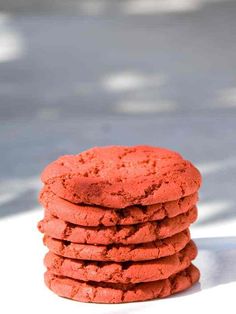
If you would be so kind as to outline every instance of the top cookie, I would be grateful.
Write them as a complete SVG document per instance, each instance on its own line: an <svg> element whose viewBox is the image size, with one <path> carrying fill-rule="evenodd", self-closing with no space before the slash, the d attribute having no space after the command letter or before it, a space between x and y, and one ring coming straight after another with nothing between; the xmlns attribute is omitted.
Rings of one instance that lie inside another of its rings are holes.
<svg viewBox="0 0 236 314"><path fill-rule="evenodd" d="M55 194L74 203L80 203L93 204L107 207L122 208L132 205L147 205L174 200L194 193L199 189L201 182L201 176L198 170L188 161L184 160L180 154L167 149L157 147L145 146L109 146L105 147L98 147L92 148L77 155L66 155L49 164L44 170L41 176L42 181L49 186Z"/></svg>

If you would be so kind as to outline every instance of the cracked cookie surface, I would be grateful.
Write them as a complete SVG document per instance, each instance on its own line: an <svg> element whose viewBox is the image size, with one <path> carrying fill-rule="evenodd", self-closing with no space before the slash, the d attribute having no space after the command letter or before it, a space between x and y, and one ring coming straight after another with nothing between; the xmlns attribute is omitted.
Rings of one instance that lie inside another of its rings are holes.
<svg viewBox="0 0 236 314"><path fill-rule="evenodd" d="M47 166L40 177L45 184L50 186L51 190L57 195L72 202L77 203L93 204L113 208L122 208L134 205L147 205L176 200L188 195L193 194L198 190L201 184L201 176L198 170L188 161L183 159L181 155L175 152L163 148L147 146L110 146L106 147L95 147L76 155L67 155L61 157Z"/></svg>
<svg viewBox="0 0 236 314"><path fill-rule="evenodd" d="M186 229L197 219L197 209L195 205L192 209L185 213L172 218L168 218L158 221L149 222L133 225L120 226L118 225L110 227L87 227L75 225L56 218L46 217L38 223L38 227L39 231L51 237L76 243L99 244L107 245L116 243L129 244L143 243L155 241L158 239L169 237Z"/></svg>
<svg viewBox="0 0 236 314"><path fill-rule="evenodd" d="M92 205L79 204L75 204L61 198L51 191L49 187L45 186L42 190L39 197L40 202L48 213L62 220L84 226L97 226L102 225L106 226L123 225L127 225L141 223L149 221L160 220L166 217L170 218L176 216L189 210L197 203L198 197L197 193L195 193L177 200L163 203L158 203L153 205L141 206L132 206L122 209L112 209L110 208Z"/></svg>
<svg viewBox="0 0 236 314"><path fill-rule="evenodd" d="M195 266L191 264L188 268L166 279L152 282L133 284L116 284L110 283L86 282L55 275L48 271L44 275L46 286L60 296L83 302L106 303L122 303L140 301L148 300L158 298L163 298L184 290L190 287L199 280L200 274L199 270Z"/></svg>
<svg viewBox="0 0 236 314"><path fill-rule="evenodd" d="M160 258L166 256L172 255L178 252L184 248L190 240L190 233L188 229L170 237L152 242L141 244L126 245L118 244L111 244L107 246L101 245L95 245L81 244L55 239L48 236L44 236L44 243L48 248L51 251L58 255L70 258L83 260L104 261L113 261L118 262L133 261L150 260Z"/></svg>
<svg viewBox="0 0 236 314"><path fill-rule="evenodd" d="M50 272L59 276L64 276L79 280L86 281L106 282L127 284L132 283L147 282L165 279L176 273L181 271L190 266L192 260L196 258L197 252L197 248L193 241L190 241L183 250L173 255L149 261L135 262L125 262L121 263L109 262L97 262L71 259L59 256L51 252L47 253L44 259L44 264Z"/></svg>

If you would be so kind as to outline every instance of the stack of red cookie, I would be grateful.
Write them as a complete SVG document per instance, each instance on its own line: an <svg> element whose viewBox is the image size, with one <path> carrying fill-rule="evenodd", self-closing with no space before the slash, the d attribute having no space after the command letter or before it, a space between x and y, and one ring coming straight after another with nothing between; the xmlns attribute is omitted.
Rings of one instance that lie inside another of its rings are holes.
<svg viewBox="0 0 236 314"><path fill-rule="evenodd" d="M147 146L112 146L94 148L77 155L63 156L46 167L42 174L42 180L45 184L40 194L40 201L45 209L44 219L37 226L44 235L44 243L49 249L44 261L46 267L45 280L47 286L58 295L80 301L104 303L116 303L138 301L165 297L188 288L199 280L199 270L191 263L197 254L197 249L190 237L189 226L198 218L196 205L198 198L197 192L201 183L201 174L190 162L185 160L177 153L166 149Z"/></svg>

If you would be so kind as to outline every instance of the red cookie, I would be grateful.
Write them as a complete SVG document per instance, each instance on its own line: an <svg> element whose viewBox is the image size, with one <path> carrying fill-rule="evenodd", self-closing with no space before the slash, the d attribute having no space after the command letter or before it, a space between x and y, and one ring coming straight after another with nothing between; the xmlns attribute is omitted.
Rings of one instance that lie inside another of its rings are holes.
<svg viewBox="0 0 236 314"><path fill-rule="evenodd" d="M86 281L106 282L127 284L132 283L147 282L165 279L176 273L185 269L190 265L192 260L196 258L197 253L197 249L193 241L190 241L184 249L173 255L149 261L116 263L112 262L96 262L71 259L59 256L51 252L47 253L44 260L44 264L50 272L59 276L64 276L79 280Z"/></svg>
<svg viewBox="0 0 236 314"><path fill-rule="evenodd" d="M196 203L198 199L197 193L184 197L178 200L155 204L156 205L138 206L132 206L122 209L111 209L104 207L80 204L74 204L59 197L52 192L49 187L45 186L42 190L39 197L41 204L45 207L47 212L51 215L71 223L84 226L96 226L100 225L109 226L113 226L118 224L123 225L127 225L141 223L149 221L160 220L166 217L173 217L185 212L192 208Z"/></svg>
<svg viewBox="0 0 236 314"><path fill-rule="evenodd" d="M95 204L107 207L118 208L123 208L132 205L147 205L176 200L188 195L195 193L199 188L201 183L201 176L199 172L190 162L183 159L180 154L163 148L147 146L109 146L107 147L96 147L76 155L67 155L61 157L47 166L43 172L41 178L44 183L50 186L54 193L63 198L75 203Z"/></svg>
<svg viewBox="0 0 236 314"><path fill-rule="evenodd" d="M122 303L148 300L158 298L163 298L184 290L190 287L199 280L200 274L199 270L192 264L183 271L173 275L169 278L163 280L144 283L132 284L119 284L109 283L85 282L55 275L48 271L45 274L45 283L52 291L60 296L83 302L106 303Z"/></svg>
<svg viewBox="0 0 236 314"><path fill-rule="evenodd" d="M188 229L171 237L143 244L123 245L122 244L105 246L99 245L92 245L73 243L65 241L54 239L48 236L44 236L44 243L48 248L51 251L58 255L70 258L82 260L105 261L113 261L117 262L134 261L150 260L160 258L166 256L172 255L178 252L184 248L190 240L190 233Z"/></svg>
<svg viewBox="0 0 236 314"><path fill-rule="evenodd" d="M134 225L106 227L85 227L72 224L56 218L46 217L38 223L38 230L51 237L76 243L99 244L106 245L115 243L130 244L143 243L155 241L158 239L169 237L182 231L188 228L190 224L196 220L197 216L197 209L195 205L192 209L185 213L172 218L166 218L160 221L148 222Z"/></svg>

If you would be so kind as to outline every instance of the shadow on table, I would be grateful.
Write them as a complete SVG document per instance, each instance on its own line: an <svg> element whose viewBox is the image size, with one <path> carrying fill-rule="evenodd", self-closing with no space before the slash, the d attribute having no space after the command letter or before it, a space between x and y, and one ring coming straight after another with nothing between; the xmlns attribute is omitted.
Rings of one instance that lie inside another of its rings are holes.
<svg viewBox="0 0 236 314"><path fill-rule="evenodd" d="M196 243L199 249L199 254L195 264L200 268L202 274L201 279L201 290L206 289L214 287L219 285L228 283L236 281L236 266L235 262L236 258L236 237L215 237L213 238L203 238L195 239L195 243Z"/></svg>
<svg viewBox="0 0 236 314"><path fill-rule="evenodd" d="M220 285L225 284L236 281L236 266L235 262L236 258L236 237L215 237L211 238L200 238L194 240L198 247L199 252L196 261L193 263L201 270L201 276L200 283L196 284L191 288L183 292L176 295L172 296L172 298L180 297L185 295L189 295L194 293L198 293L199 291L215 287Z"/></svg>
<svg viewBox="0 0 236 314"><path fill-rule="evenodd" d="M38 192L37 190L32 188L33 189L29 189L18 195L16 197L1 205L0 206L0 218L2 218L9 215L13 215L24 212L29 211L34 208L38 207L37 200Z"/></svg>

